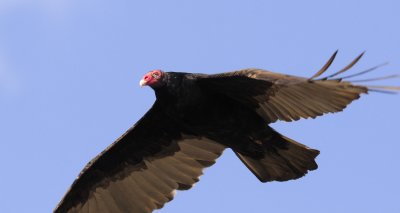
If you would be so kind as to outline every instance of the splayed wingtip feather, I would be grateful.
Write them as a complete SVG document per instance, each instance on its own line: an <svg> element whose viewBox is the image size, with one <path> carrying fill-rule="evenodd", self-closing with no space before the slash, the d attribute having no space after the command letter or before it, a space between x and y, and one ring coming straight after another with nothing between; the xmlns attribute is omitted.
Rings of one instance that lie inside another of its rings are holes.
<svg viewBox="0 0 400 213"><path fill-rule="evenodd" d="M312 80L318 77L324 73L330 66L334 60L338 52L338 50L336 50L333 54L320 70L311 77L310 76L309 80Z"/></svg>

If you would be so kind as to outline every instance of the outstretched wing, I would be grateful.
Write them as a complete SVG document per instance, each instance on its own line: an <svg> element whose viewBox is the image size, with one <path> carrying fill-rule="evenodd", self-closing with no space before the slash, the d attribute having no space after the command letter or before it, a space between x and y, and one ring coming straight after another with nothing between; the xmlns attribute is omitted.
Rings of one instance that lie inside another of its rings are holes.
<svg viewBox="0 0 400 213"><path fill-rule="evenodd" d="M186 190L192 187L194 183L198 181L203 169L214 164L216 159L220 156L225 147L215 142L203 137L184 134L159 110L157 101L141 120L100 154L88 163L54 211L55 213L68 212L97 213L108 212L116 213L121 212L151 212L155 209L161 208L165 203L173 199L175 190Z"/></svg>
<svg viewBox="0 0 400 213"><path fill-rule="evenodd" d="M350 69L361 58L363 54L360 55L344 68L333 74L321 79L315 79L326 71L333 61L337 52L335 52L325 65L311 78L306 78L281 74L259 69L247 69L231 72L199 77L198 82L203 89L213 92L225 95L243 104L254 109L267 122L271 123L280 120L289 121L298 120L301 118L314 118L323 114L341 111L354 100L358 99L362 93L366 93L371 90L400 90L399 87L371 87L359 85L355 85L347 81L342 81L344 78L332 78ZM350 76L349 77L364 74L378 67L373 68Z"/></svg>

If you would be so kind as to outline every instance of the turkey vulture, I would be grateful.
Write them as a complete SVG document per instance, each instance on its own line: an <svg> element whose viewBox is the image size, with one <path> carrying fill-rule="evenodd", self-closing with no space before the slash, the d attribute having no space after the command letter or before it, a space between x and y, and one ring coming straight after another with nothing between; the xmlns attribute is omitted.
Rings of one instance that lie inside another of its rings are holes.
<svg viewBox="0 0 400 213"><path fill-rule="evenodd" d="M230 148L246 166L261 182L290 180L302 177L309 171L317 169L315 160L319 152L282 135L267 125L278 120L293 121L303 118L314 118L324 114L342 111L347 105L369 91L377 91L386 92L400 90L400 87L378 87L355 85L345 79L366 73L376 68L340 78L335 77L350 69L361 58L363 53L341 70L324 78L319 78L330 66L336 56L337 50L322 68L311 79L281 74L259 69L248 69L212 75L172 72L164 72L160 70L154 70L147 73L140 82L140 86L149 86L155 91L156 101L149 111L130 129L91 161L87 165L79 175L54 211L58 213L71 212L113 212L151 212L162 207L167 202L173 199L175 190L189 190L199 178L204 168L211 166L226 148Z"/></svg>

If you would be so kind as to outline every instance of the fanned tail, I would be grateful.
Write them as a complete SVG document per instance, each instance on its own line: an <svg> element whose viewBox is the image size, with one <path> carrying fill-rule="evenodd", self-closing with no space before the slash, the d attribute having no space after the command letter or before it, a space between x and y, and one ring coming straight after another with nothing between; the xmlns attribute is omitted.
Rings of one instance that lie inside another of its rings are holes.
<svg viewBox="0 0 400 213"><path fill-rule="evenodd" d="M281 135L273 130L254 142L262 144L258 151L263 153L262 157L249 154L244 154L237 150L234 151L239 158L246 166L261 182L276 181L284 181L296 179L302 177L309 172L318 168L315 158L319 155L319 151L308 147L293 140Z"/></svg>

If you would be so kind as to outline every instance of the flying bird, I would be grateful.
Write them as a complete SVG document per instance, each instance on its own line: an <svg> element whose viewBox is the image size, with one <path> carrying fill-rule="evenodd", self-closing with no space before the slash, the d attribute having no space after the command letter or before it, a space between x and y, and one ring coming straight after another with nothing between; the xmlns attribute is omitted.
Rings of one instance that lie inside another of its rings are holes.
<svg viewBox="0 0 400 213"><path fill-rule="evenodd" d="M56 208L54 213L77 212L87 213L150 212L163 207L165 203L172 200L176 190L188 190L198 181L204 169L212 165L225 149L230 148L245 165L261 182L296 180L318 167L315 158L319 155L319 151L308 147L279 133L267 125L279 120L284 121L294 121L304 118L314 118L322 115L341 111L354 100L371 91L387 92L400 90L400 87L387 87L355 85L346 79L368 73L379 66L357 73L342 77L337 77L351 68L364 54L360 55L344 68L326 77L321 77L332 63L337 53L337 50L321 69L310 78L306 78L276 73L260 69L248 69L211 75L174 72L165 72L161 70L149 71L140 81L140 86L149 86L155 91L156 100L152 107L135 125L86 165ZM365 81L396 77L397 76L389 76Z"/></svg>

